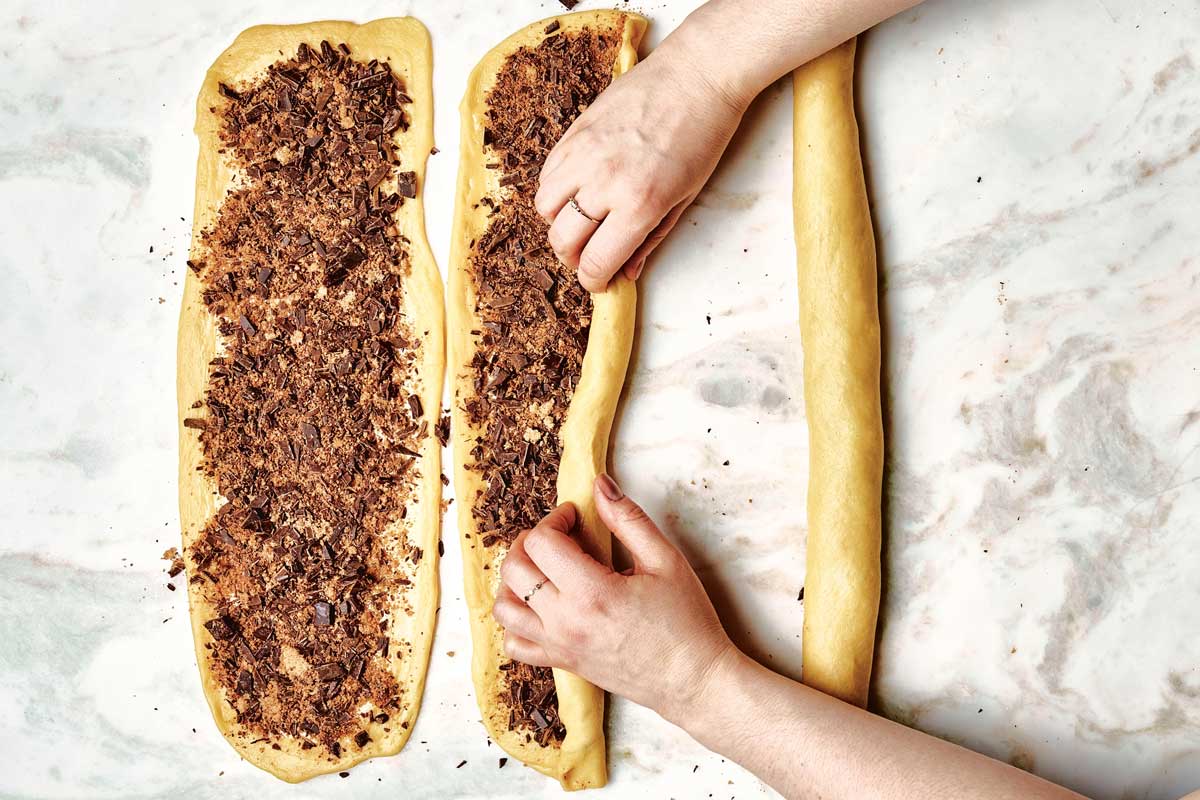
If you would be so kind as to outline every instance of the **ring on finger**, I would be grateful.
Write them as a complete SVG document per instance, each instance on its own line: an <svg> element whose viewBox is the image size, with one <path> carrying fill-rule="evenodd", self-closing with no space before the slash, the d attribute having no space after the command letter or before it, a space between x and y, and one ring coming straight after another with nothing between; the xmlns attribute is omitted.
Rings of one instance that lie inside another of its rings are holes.
<svg viewBox="0 0 1200 800"><path fill-rule="evenodd" d="M586 219L597 225L601 224L604 220L594 217L583 210L576 199L575 195L571 195L567 201L571 208Z"/></svg>
<svg viewBox="0 0 1200 800"><path fill-rule="evenodd" d="M544 579L539 581L524 595L522 599L527 606L532 597L548 582Z"/></svg>

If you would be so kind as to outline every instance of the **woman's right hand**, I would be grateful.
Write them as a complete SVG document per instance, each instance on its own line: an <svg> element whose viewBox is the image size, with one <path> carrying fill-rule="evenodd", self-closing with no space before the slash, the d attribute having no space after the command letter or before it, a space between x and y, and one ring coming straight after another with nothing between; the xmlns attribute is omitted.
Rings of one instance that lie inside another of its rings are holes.
<svg viewBox="0 0 1200 800"><path fill-rule="evenodd" d="M730 83L717 80L712 64L699 62L697 50L669 38L647 59L616 80L576 120L548 156L542 170L536 201L537 210L550 224L549 241L560 261L577 270L580 283L591 292L600 292L621 269L631 279L638 278L647 257L667 235L710 176L735 131L750 100Z"/></svg>

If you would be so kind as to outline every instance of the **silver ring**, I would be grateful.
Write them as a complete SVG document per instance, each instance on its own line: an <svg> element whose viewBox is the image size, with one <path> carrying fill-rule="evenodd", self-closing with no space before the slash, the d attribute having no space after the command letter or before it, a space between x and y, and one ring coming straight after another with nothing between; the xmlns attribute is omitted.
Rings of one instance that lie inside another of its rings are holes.
<svg viewBox="0 0 1200 800"><path fill-rule="evenodd" d="M543 580L538 582L537 582L523 598L523 602L527 604L537 591L545 585L547 581Z"/></svg>
<svg viewBox="0 0 1200 800"><path fill-rule="evenodd" d="M568 203L575 211L586 219L598 225L602 223L603 219L598 219L590 215L582 209L577 201L576 197L573 195L569 197Z"/></svg>

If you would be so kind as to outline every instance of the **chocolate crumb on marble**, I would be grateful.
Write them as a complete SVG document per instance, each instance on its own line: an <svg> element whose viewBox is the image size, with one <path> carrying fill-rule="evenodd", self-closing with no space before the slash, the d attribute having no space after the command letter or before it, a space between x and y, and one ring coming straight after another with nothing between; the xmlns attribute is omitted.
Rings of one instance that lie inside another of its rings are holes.
<svg viewBox="0 0 1200 800"><path fill-rule="evenodd" d="M171 561L166 571L169 577L174 578L185 570L185 563L177 548L171 547L164 551L161 558L166 561Z"/></svg>
<svg viewBox="0 0 1200 800"><path fill-rule="evenodd" d="M403 315L409 244L397 229L392 214L417 191L415 173L402 171L391 137L409 126L411 100L388 64L356 59L346 45L323 42L319 49L304 45L245 84L218 87L224 100L217 109L223 155L245 176L225 198L214 224L201 235L201 253L187 264L201 279L204 305L216 319L223 345L211 362L202 412L182 422L198 432L204 455L202 468L225 500L188 552L193 586L217 611L205 624L211 672L245 730L276 747L287 737L338 759L349 742L362 749L372 740L361 708L369 703L376 723L403 711L391 662L404 656L389 648L388 620L422 552L408 542L401 521L420 475L418 454L425 435L410 378L420 358L420 338Z"/></svg>
<svg viewBox="0 0 1200 800"><path fill-rule="evenodd" d="M547 244L547 226L532 204L543 160L578 115L610 82L619 44L619 32L587 29L568 33L551 24L539 45L522 48L508 57L486 99L484 161L500 170L499 190L481 202L490 212L486 230L472 245L470 275L475 287L476 349L469 369L474 393L460 400L469 420L482 433L472 449L470 468L482 474L483 487L471 504L482 548L507 548L522 530L534 526L556 503L556 484L561 448L558 435L580 374L591 322L592 302L571 269L559 263ZM566 731L559 717L552 670L511 661L499 665L506 676L502 699L509 709L509 726L544 746L563 740Z"/></svg>

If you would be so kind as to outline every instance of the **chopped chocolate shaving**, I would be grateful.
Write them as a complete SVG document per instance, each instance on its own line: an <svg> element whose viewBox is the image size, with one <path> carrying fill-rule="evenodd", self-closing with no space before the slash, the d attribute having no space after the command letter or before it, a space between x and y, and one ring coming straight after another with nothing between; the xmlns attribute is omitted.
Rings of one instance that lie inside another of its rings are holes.
<svg viewBox="0 0 1200 800"><path fill-rule="evenodd" d="M204 625L212 637L219 642L229 641L236 636L236 632L231 621L228 618L220 617L207 621Z"/></svg>
<svg viewBox="0 0 1200 800"><path fill-rule="evenodd" d="M177 549L173 547L168 549L163 553L162 558L171 562L167 570L168 576L174 578L185 570L185 564Z"/></svg>
<svg viewBox="0 0 1200 800"><path fill-rule="evenodd" d="M397 173L397 194L406 198L415 198L417 194L417 186L416 173L411 171Z"/></svg>
<svg viewBox="0 0 1200 800"><path fill-rule="evenodd" d="M321 439L319 429L314 425L308 422L301 422L300 427L300 431L305 441L306 445L311 448L320 446Z"/></svg>
<svg viewBox="0 0 1200 800"><path fill-rule="evenodd" d="M441 446L444 447L448 444L450 437L451 416L444 413L439 420L435 428L435 433Z"/></svg>
<svg viewBox="0 0 1200 800"><path fill-rule="evenodd" d="M412 373L423 357L421 336L401 314L410 267L409 245L393 219L402 198L381 188L397 173L393 136L409 127L410 116L402 82L386 63L356 59L345 44L323 42L319 50L303 45L236 89L218 87L228 101L215 108L224 159L244 177L223 200L215 222L201 234L188 265L201 281L203 300L221 335L221 355L211 360L204 400L182 424L199 432L204 472L225 500L189 548L190 586L214 609L205 656L245 735L273 744L287 735L339 757L343 741L367 742L360 712L366 704L385 719L402 709L393 666L409 654L389 653L387 623L411 583L404 571L414 549L397 531L421 474L416 456L425 436L411 418Z"/></svg>

